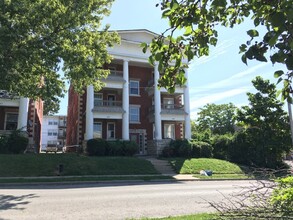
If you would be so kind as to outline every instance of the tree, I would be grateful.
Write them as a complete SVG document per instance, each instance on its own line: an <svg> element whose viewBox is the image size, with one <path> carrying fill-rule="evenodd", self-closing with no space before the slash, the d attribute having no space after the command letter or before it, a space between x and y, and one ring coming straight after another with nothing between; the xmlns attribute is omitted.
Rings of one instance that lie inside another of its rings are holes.
<svg viewBox="0 0 293 220"><path fill-rule="evenodd" d="M185 83L184 70L188 65L181 63L183 59L189 61L196 57L200 57L205 55L209 55L209 47L217 45L218 35L216 28L219 25L232 28L236 25L241 23L246 19L252 19L254 23L255 29L247 30L247 33L250 39L239 47L242 54L242 61L247 64L247 60L257 60L263 62L267 62L266 54L269 54L270 60L273 64L278 63L283 64L287 69L286 74L281 70L276 71L274 75L279 78L279 82L283 80L284 85L282 91L283 97L291 100L289 96L292 91L291 83L293 75L293 18L292 14L293 6L293 0L207 0L160 0L156 7L160 6L162 11L162 18L168 19L170 27L159 36L153 40L150 45L142 44L144 52L149 47L151 54L149 60L153 65L156 60L159 64L159 70L162 74L159 81L159 85L167 88L170 92L174 91L175 85L181 85ZM260 37L257 28L263 25L266 29L266 33L259 39L255 40L255 37Z"/></svg>
<svg viewBox="0 0 293 220"><path fill-rule="evenodd" d="M241 135L241 143L238 143L239 138L236 137L234 143L234 148L241 144L241 148L245 147L247 155L240 153L239 157L246 157L249 161L253 157L252 161L255 165L267 167L274 167L282 161L282 157L284 153L289 151L291 145L290 136L290 131L288 114L283 109L283 103L277 99L277 94L276 86L268 81L270 80L265 80L260 77L256 77L252 82L254 86L258 91L257 93L247 93L249 102L249 106L244 106L240 109L237 112L236 120L246 129Z"/></svg>
<svg viewBox="0 0 293 220"><path fill-rule="evenodd" d="M108 15L110 11L109 8L114 0L85 0L81 1L73 0L19 0L17 1L5 0L0 2L0 88L6 90L14 92L15 94L31 98L42 98L45 102L56 101L62 94L65 90L65 82L70 82L79 93L86 85L93 84L97 90L102 87L101 79L106 77L109 71L103 70L103 65L110 62L111 58L107 52L107 47L111 46L119 41L118 35L113 32L108 32L108 25L102 31L100 27L103 15ZM61 68L64 72L64 77L58 72Z"/></svg>
<svg viewBox="0 0 293 220"><path fill-rule="evenodd" d="M209 129L211 130L213 134L217 134L234 133L234 131L235 119L234 119L236 108L237 107L232 104L233 103L216 105L217 104L211 103L213 104L207 104L202 108L200 108L200 112L198 114L199 116L197 120L200 132Z"/></svg>

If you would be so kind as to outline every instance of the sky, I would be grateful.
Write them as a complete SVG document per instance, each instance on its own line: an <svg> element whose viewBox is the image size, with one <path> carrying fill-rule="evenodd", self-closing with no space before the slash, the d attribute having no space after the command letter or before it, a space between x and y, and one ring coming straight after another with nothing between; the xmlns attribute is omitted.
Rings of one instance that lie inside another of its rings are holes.
<svg viewBox="0 0 293 220"><path fill-rule="evenodd" d="M261 75L264 79L268 79L275 84L277 81L272 74L281 67L279 66L272 66L271 62L263 63L265 62L249 61L247 66L241 60L241 54L239 54L239 46L249 40L246 30L253 28L252 21L246 21L244 24L237 26L232 29L220 27L218 30L219 37L217 46L210 49L210 55L206 57L196 58L191 62L188 70L189 78L190 103L191 119L197 119L197 114L203 106L209 103L224 104L231 102L238 107L248 104L246 92L255 92L251 82L256 76ZM160 34L168 27L168 21L161 18L161 11L159 7L154 7L160 0L140 0L138 5L138 0L116 0L112 6L110 16L104 18L102 25L109 24L111 30L145 29ZM59 114L67 115L67 95L61 102ZM263 30L257 30L260 32Z"/></svg>

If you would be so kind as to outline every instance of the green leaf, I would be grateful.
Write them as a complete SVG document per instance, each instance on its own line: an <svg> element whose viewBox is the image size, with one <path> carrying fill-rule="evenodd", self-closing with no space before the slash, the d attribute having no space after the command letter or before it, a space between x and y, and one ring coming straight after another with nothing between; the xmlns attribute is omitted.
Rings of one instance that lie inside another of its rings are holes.
<svg viewBox="0 0 293 220"><path fill-rule="evenodd" d="M257 30L252 29L248 31L247 32L247 33L251 38L259 36L259 34Z"/></svg>
<svg viewBox="0 0 293 220"><path fill-rule="evenodd" d="M286 65L288 70L293 70L293 57L291 56L292 57L288 57L285 61Z"/></svg>
<svg viewBox="0 0 293 220"><path fill-rule="evenodd" d="M148 46L146 42L145 44L144 42L139 45L142 47L143 53L146 53L147 47Z"/></svg>
<svg viewBox="0 0 293 220"><path fill-rule="evenodd" d="M242 62L246 64L247 66L247 59L246 54L243 54L241 58Z"/></svg>
<svg viewBox="0 0 293 220"><path fill-rule="evenodd" d="M185 33L182 35L186 36L189 36L192 32L193 31L192 26L188 26L186 27L185 28Z"/></svg>
<svg viewBox="0 0 293 220"><path fill-rule="evenodd" d="M275 72L274 75L275 78L278 78L284 74L285 73L281 70L279 70Z"/></svg>

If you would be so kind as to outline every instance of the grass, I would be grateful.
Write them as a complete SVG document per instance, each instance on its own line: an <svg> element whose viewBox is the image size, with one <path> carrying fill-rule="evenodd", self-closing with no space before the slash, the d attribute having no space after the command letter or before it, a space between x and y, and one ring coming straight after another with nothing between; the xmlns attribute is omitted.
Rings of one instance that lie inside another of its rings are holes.
<svg viewBox="0 0 293 220"><path fill-rule="evenodd" d="M241 168L237 165L223 160L208 158L193 158L189 159L179 158L173 158L169 159L170 164L171 164L176 172L182 174L194 174L195 177L206 179L245 179L249 178ZM209 177L205 176L199 175L200 170L211 170L213 171L213 175Z"/></svg>
<svg viewBox="0 0 293 220"><path fill-rule="evenodd" d="M61 176L95 175L147 175L158 174L158 173L150 162L143 159L132 157L91 157L75 154L37 154L11 155L5 154L7 155L0 155L0 177L17 177L50 176L56 176L58 173L58 168L59 164L62 164L64 169Z"/></svg>
<svg viewBox="0 0 293 220"><path fill-rule="evenodd" d="M214 214L206 213L202 213L200 214L189 215L179 216L173 216L162 218L143 218L140 220L211 220L215 217L217 216Z"/></svg>

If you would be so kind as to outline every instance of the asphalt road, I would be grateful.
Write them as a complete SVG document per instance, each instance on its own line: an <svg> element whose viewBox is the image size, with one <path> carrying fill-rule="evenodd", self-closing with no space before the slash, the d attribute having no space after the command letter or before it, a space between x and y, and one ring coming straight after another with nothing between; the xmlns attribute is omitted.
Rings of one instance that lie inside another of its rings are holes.
<svg viewBox="0 0 293 220"><path fill-rule="evenodd" d="M0 220L50 220L54 219L67 220L74 220L78 219L83 220L112 219L110 220L147 217L158 217L179 215L196 213L201 212L213 211L206 201L221 201L224 195L228 195L240 190L239 186L246 186L250 185L250 181L190 181L186 182L167 182L145 183L135 183L127 184L123 183L109 184L91 184L69 185L44 185L0 188Z"/></svg>

